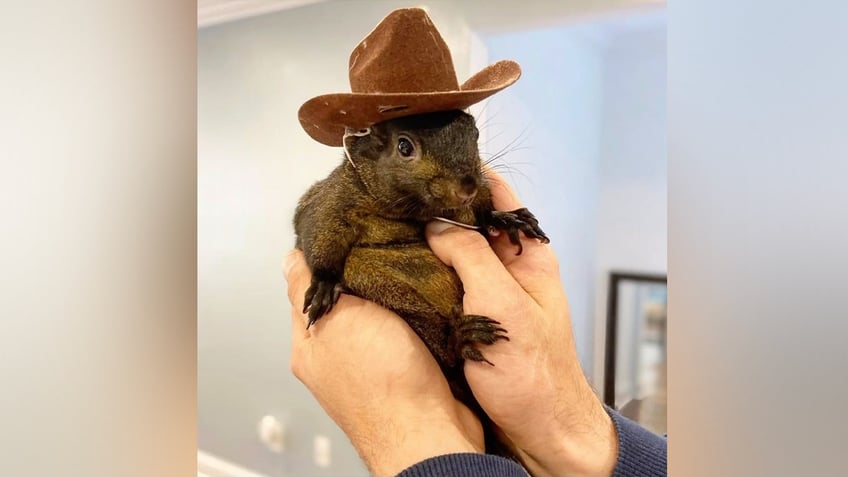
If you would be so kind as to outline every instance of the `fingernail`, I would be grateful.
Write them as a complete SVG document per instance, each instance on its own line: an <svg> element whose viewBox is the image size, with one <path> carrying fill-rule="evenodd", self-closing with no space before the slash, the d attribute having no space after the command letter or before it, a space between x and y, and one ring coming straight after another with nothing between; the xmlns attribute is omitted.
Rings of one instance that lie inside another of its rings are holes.
<svg viewBox="0 0 848 477"><path fill-rule="evenodd" d="M448 223L441 221L436 220L429 222L426 228L427 233L434 235L438 235L447 230L454 227L454 226Z"/></svg>

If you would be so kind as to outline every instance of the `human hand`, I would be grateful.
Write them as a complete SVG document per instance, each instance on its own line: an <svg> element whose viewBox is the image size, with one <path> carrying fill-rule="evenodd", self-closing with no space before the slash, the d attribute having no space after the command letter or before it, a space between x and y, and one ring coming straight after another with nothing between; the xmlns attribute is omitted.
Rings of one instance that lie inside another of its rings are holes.
<svg viewBox="0 0 848 477"><path fill-rule="evenodd" d="M296 377L305 384L327 413L347 435L372 473L376 475L394 475L414 464L434 456L465 452L484 452L481 424L468 408L455 400L437 363L423 343L401 317L378 305L350 295L342 295L333 310L307 330L307 316L302 313L304 294L310 283L311 273L300 251L289 252L284 265L292 316L292 345L291 368Z"/></svg>
<svg viewBox="0 0 848 477"><path fill-rule="evenodd" d="M516 246L510 243L506 234L499 234L488 242L481 234L440 222L432 222L427 229L427 239L432 249L443 262L455 268L466 289L463 304L465 314L484 315L496 320L508 331L509 341L500 341L482 350L486 358L496 366L466 361L464 371L476 398L488 415L512 442L526 467L535 475L611 475L617 458L617 439L613 423L589 385L580 367L573 338L567 302L560 279L557 258L549 246L522 236L523 254L516 255ZM498 210L514 210L523 207L502 177L489 170L494 207Z"/></svg>

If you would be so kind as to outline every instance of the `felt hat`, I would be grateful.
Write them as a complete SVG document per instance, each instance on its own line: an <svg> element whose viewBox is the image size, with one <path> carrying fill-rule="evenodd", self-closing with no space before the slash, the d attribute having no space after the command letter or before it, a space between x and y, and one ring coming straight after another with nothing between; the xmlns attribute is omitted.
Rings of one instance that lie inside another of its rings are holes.
<svg viewBox="0 0 848 477"><path fill-rule="evenodd" d="M408 8L392 11L354 48L349 61L349 78L351 93L337 93L321 95L306 101L298 111L300 124L313 139L330 146L342 146L342 138L346 128L361 129L385 120L416 114L457 109L463 110L514 83L522 74L517 62L506 60L490 65L459 85L448 47L425 11L419 8Z"/></svg>

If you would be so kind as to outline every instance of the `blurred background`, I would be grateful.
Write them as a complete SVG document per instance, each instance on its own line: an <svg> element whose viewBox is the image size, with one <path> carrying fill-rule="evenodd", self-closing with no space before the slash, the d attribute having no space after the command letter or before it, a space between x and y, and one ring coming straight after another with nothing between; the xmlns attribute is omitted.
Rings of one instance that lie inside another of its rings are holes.
<svg viewBox="0 0 848 477"><path fill-rule="evenodd" d="M290 315L280 262L295 240L291 222L297 198L343 160L342 152L311 140L297 122L296 111L304 101L319 94L348 91L347 64L351 49L393 8L424 5L452 51L459 82L498 59L516 59L524 71L518 83L471 109L482 126L481 149L484 156L506 152L497 163L545 229L560 260L581 365L601 398L614 386L613 405L657 432L665 432L666 226L666 19L664 1L429 1L415 4L393 1L270 1L198 0L198 472L210 477L315 475L368 475L347 439L289 371ZM633 280L610 280L619 275Z"/></svg>

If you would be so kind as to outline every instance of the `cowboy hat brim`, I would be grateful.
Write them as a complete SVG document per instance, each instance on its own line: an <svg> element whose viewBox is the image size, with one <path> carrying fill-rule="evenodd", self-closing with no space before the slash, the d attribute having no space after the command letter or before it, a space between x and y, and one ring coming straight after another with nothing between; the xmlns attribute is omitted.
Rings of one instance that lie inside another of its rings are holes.
<svg viewBox="0 0 848 477"><path fill-rule="evenodd" d="M338 93L322 95L309 100L300 107L298 114L299 121L306 132L315 140L329 146L338 147L342 146L342 137L346 128L361 129L383 121L411 115L456 109L463 110L479 102L509 86L519 79L521 72L520 66L514 61L504 60L488 66L470 78L456 91L416 93Z"/></svg>

